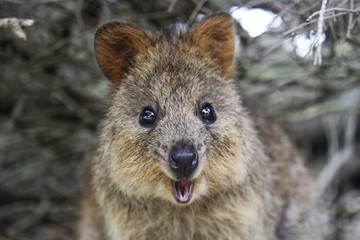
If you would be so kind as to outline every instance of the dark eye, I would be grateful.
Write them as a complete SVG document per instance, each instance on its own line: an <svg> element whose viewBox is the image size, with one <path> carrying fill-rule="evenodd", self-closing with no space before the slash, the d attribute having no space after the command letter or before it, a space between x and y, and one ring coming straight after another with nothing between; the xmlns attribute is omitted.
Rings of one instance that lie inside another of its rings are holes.
<svg viewBox="0 0 360 240"><path fill-rule="evenodd" d="M209 124L214 123L216 120L216 115L214 110L211 104L209 103L204 103L200 111L200 115L205 124Z"/></svg>
<svg viewBox="0 0 360 240"><path fill-rule="evenodd" d="M157 117L155 111L150 107L145 107L141 113L139 118L139 122L141 126L146 127L151 127L156 123Z"/></svg>

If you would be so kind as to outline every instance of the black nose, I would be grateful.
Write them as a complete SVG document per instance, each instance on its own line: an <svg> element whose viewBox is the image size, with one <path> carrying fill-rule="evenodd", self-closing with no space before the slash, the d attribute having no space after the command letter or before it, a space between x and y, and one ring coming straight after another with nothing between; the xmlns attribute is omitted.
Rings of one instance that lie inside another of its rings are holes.
<svg viewBox="0 0 360 240"><path fill-rule="evenodd" d="M183 143L179 143L172 147L170 152L169 159L171 169L177 174L177 179L189 178L194 171L197 167L198 163L198 155L194 147L194 146L187 144Z"/></svg>

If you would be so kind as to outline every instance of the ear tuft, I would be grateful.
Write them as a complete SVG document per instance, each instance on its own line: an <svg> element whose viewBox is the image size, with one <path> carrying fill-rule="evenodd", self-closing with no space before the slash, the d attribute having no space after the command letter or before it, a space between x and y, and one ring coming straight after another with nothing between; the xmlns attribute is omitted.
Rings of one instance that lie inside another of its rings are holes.
<svg viewBox="0 0 360 240"><path fill-rule="evenodd" d="M139 55L147 55L147 50L151 45L151 40L143 31L132 24L117 22L111 22L104 25L98 29L95 35L95 50L97 61L101 69L107 78L110 79L115 87L119 84L135 61L135 57Z"/></svg>
<svg viewBox="0 0 360 240"><path fill-rule="evenodd" d="M218 13L210 16L206 18L196 25L190 30L190 34L192 34L192 43L201 54L205 55L217 60L221 68L225 75L230 75L232 72L232 67L234 52L235 35L235 31L232 18L230 14L226 13Z"/></svg>

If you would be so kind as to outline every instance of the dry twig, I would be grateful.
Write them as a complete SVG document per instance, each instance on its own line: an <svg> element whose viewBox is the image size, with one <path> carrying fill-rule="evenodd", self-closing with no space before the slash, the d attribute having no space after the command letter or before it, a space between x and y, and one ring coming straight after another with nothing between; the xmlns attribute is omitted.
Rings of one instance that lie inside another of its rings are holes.
<svg viewBox="0 0 360 240"><path fill-rule="evenodd" d="M337 125L339 119L331 119L328 123L328 128L329 136L328 134L329 150L329 156L327 165L323 169L319 175L317 180L320 186L323 189L327 188L332 182L334 178L343 165L351 159L354 153L356 133L357 123L357 116L353 115L349 115L346 124L344 124L345 132L345 140L344 147L340 150L339 143L339 137L335 125Z"/></svg>
<svg viewBox="0 0 360 240"><path fill-rule="evenodd" d="M320 10L318 23L316 35L314 39L313 47L316 47L315 55L314 56L314 60L313 64L316 65L321 65L322 61L322 54L321 56L322 45L321 38L323 34L324 30L324 16L326 8L327 2L327 0L322 0L321 10Z"/></svg>
<svg viewBox="0 0 360 240"><path fill-rule="evenodd" d="M360 9L353 9L353 7L349 9L343 8L335 8L325 9L324 12L325 13L342 12L345 13L354 14L358 14L360 13ZM321 10L315 12L306 19L306 22L310 22L313 18L321 13Z"/></svg>
<svg viewBox="0 0 360 240"><path fill-rule="evenodd" d="M192 24L196 16L200 10L207 0L200 0L197 4L195 8L191 14L187 22L187 25L191 25L191 22Z"/></svg>
<svg viewBox="0 0 360 240"><path fill-rule="evenodd" d="M288 36L290 34L296 33L297 31L311 24L316 22L316 20L311 20L308 22L304 22L301 24L283 33L282 36ZM324 20L333 19L350 13L348 12L340 12L330 16L328 16L324 17Z"/></svg>
<svg viewBox="0 0 360 240"><path fill-rule="evenodd" d="M354 15L352 12L350 15L349 13L348 27L347 29L346 38L349 38L347 39L351 38L351 32L353 25L352 27L353 23L352 25L353 21L353 15ZM351 11L354 7L354 1L352 0L350 0L350 9Z"/></svg>
<svg viewBox="0 0 360 240"><path fill-rule="evenodd" d="M0 29L8 29L12 31L19 39L26 40L26 35L23 29L24 28L28 28L34 25L35 21L36 20L28 19L8 18L2 18L4 19L0 19Z"/></svg>
<svg viewBox="0 0 360 240"><path fill-rule="evenodd" d="M167 10L167 13L172 13L174 9L174 7L176 4L178 0L172 0Z"/></svg>

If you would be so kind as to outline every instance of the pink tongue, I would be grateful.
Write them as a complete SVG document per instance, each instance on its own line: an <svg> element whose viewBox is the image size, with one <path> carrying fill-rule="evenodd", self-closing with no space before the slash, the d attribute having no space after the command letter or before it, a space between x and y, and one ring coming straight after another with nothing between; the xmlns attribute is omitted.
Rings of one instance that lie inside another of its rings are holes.
<svg viewBox="0 0 360 240"><path fill-rule="evenodd" d="M176 181L174 185L175 195L176 200L181 203L186 203L190 201L192 194L192 182L188 180L184 179L178 181Z"/></svg>
<svg viewBox="0 0 360 240"><path fill-rule="evenodd" d="M188 186L190 182L188 180L184 179L183 179L179 181L178 180L178 184L179 188L184 188L185 190Z"/></svg>

